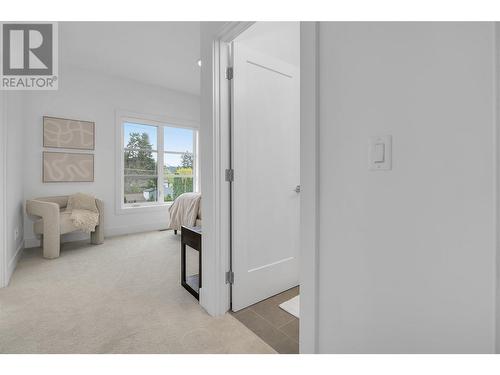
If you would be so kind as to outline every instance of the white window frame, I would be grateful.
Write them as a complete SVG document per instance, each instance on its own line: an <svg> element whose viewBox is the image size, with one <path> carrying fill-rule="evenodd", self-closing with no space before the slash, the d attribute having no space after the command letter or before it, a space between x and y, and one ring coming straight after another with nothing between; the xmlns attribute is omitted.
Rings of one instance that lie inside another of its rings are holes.
<svg viewBox="0 0 500 375"><path fill-rule="evenodd" d="M170 117L166 116L136 113L122 110L116 110L116 189L115 194L116 200L115 205L117 214L147 212L159 210L164 210L170 206L173 202L164 202L160 200L164 195L164 176L163 172L164 158L165 153L175 153L177 152L164 150L164 127L181 128L193 130L193 190L197 192L199 188L198 153L198 139L199 123L195 121ZM124 204L124 159L123 154L125 149L124 138L124 130L123 123L128 122L152 126L157 127L157 175L158 185L156 202L145 202L130 204Z"/></svg>

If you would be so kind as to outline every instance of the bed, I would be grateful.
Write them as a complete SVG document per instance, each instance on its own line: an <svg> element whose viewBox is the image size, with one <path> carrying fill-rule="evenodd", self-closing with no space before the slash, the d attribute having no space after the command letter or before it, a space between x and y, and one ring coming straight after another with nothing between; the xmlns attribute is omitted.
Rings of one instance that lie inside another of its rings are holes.
<svg viewBox="0 0 500 375"><path fill-rule="evenodd" d="M181 229L181 226L202 227L201 204L201 193L184 193L177 197L169 208L170 222L169 229L173 229L175 234Z"/></svg>

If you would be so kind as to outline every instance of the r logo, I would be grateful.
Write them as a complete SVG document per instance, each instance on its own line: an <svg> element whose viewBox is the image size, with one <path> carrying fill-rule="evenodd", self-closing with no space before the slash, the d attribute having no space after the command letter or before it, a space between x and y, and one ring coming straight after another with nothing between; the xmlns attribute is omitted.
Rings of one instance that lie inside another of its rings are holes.
<svg viewBox="0 0 500 375"><path fill-rule="evenodd" d="M3 75L8 76L26 76L30 75L43 76L48 76L53 75L53 24L3 24L3 38L2 42L3 48Z"/></svg>

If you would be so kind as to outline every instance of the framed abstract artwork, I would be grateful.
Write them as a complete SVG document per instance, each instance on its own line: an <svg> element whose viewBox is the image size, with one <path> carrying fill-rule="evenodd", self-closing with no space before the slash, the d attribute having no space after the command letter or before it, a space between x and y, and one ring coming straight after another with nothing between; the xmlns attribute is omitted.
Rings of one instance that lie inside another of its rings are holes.
<svg viewBox="0 0 500 375"><path fill-rule="evenodd" d="M95 150L95 123L93 122L67 119L54 117L44 116L43 119L43 146L50 148L78 149L83 150Z"/></svg>
<svg viewBox="0 0 500 375"><path fill-rule="evenodd" d="M43 151L43 182L94 182L94 154L79 153L53 152Z"/></svg>

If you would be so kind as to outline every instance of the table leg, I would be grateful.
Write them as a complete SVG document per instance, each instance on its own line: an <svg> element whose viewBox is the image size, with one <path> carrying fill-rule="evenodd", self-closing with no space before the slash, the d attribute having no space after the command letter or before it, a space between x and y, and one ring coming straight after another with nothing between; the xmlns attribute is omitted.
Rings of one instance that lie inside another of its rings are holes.
<svg viewBox="0 0 500 375"><path fill-rule="evenodd" d="M198 249L199 255L199 287L201 290L202 284L202 255L201 246L200 244L200 249Z"/></svg>
<svg viewBox="0 0 500 375"><path fill-rule="evenodd" d="M183 242L181 242L181 284L185 284L186 282L186 244Z"/></svg>

